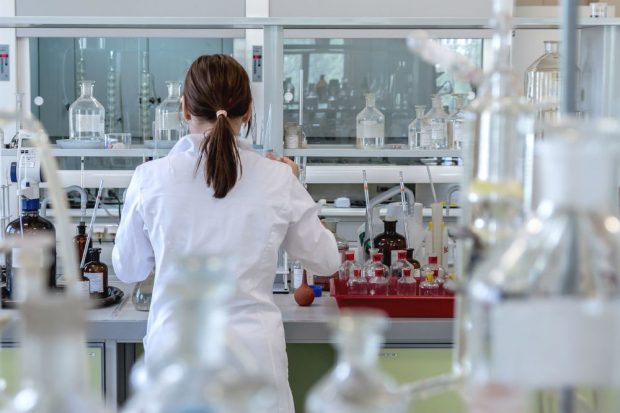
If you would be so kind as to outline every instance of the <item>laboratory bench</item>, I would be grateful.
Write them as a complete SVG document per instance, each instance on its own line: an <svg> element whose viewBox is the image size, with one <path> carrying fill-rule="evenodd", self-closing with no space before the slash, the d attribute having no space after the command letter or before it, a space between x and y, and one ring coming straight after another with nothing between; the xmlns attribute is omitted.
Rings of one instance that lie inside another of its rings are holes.
<svg viewBox="0 0 620 413"><path fill-rule="evenodd" d="M89 310L87 316L88 363L94 388L104 390L109 406L114 406L126 399L128 390L128 375L146 331L148 312L137 311L131 301L132 286L113 281L110 284L121 288L126 294L118 304L105 308ZM303 398L314 380L321 376L333 364L334 354L329 344L330 335L328 320L339 311L335 300L327 294L316 299L310 307L301 307L296 304L292 294L274 294L275 301L282 313L289 359L291 387L297 400ZM403 319L391 319L386 334L385 357L389 358L388 363L395 363L394 357L412 357L398 352L417 351L417 359L423 356L428 365L429 357L437 359L431 363L434 368L445 368L452 340L452 319ZM8 315L12 319L2 332L2 352L0 357L5 365L2 374L9 381L14 381L19 367L15 351L19 348L17 342L19 337L17 312L13 310L1 310L0 314ZM312 362L314 375L308 373L308 368L296 368L300 363L304 363ZM16 388L17 383L10 383L9 388ZM299 370L305 371L300 375Z"/></svg>

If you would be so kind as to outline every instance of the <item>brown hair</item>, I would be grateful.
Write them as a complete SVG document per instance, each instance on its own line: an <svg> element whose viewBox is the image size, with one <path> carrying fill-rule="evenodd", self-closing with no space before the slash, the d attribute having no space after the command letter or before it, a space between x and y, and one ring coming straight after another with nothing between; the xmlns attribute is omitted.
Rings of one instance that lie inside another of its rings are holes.
<svg viewBox="0 0 620 413"><path fill-rule="evenodd" d="M248 111L252 101L249 79L243 67L229 55L201 55L190 66L185 79L183 95L186 109L191 115L215 123L207 139L202 142L200 149L201 154L196 166L196 173L205 158L204 174L207 185L214 189L214 198L224 198L233 188L242 172L239 152L234 133L229 119L244 116ZM224 111L228 114L217 114L218 111Z"/></svg>

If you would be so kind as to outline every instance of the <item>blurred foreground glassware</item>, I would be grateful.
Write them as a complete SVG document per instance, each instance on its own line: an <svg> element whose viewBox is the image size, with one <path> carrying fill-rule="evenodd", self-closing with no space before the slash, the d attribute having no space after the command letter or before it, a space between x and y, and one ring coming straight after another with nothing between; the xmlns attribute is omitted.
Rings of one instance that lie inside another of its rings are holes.
<svg viewBox="0 0 620 413"><path fill-rule="evenodd" d="M77 100L72 103L69 108L69 113L70 139L102 141L103 143L104 138L105 109L95 98L93 94L95 81L85 80L80 82L80 87L81 93Z"/></svg>
<svg viewBox="0 0 620 413"><path fill-rule="evenodd" d="M306 413L399 413L407 411L408 399L397 393L396 383L379 369L378 358L380 347L383 341L383 334L387 327L387 320L381 312L371 310L357 311L348 310L340 312L340 317L331 321L332 341L338 352L337 365L311 389L306 401Z"/></svg>
<svg viewBox="0 0 620 413"><path fill-rule="evenodd" d="M375 105L375 95L371 93L365 95L366 101L366 107L356 116L356 144L359 149L380 149L384 147L385 137L385 118L382 112L377 109Z"/></svg>
<svg viewBox="0 0 620 413"><path fill-rule="evenodd" d="M273 412L275 397L273 385L258 372L240 371L227 360L227 347L233 345L227 341L227 318L226 304L234 292L234 281L230 275L233 265L232 260L214 257L187 257L178 261L178 276L166 284L164 293L168 295L171 301L172 317L168 341L158 343L157 352L149 355L146 367L147 378L127 404L124 413L171 413L194 412L231 413L248 412Z"/></svg>
<svg viewBox="0 0 620 413"><path fill-rule="evenodd" d="M617 209L618 177L617 173L619 126L616 122L566 120L547 132L545 141L537 143L537 186L541 189L542 199L535 213L506 248L498 249L474 272L468 293L470 305L471 325L468 355L472 368L469 378L470 384L478 388L503 386L514 391L527 392L555 407L547 412L617 412L620 393L617 373L618 359L617 352L620 329L620 222L614 214ZM589 187L587 196L575 196L574 188Z"/></svg>
<svg viewBox="0 0 620 413"><path fill-rule="evenodd" d="M141 311L149 311L151 303L154 284L155 272L151 271L145 280L136 284L133 291L132 296L132 302L136 310Z"/></svg>
<svg viewBox="0 0 620 413"><path fill-rule="evenodd" d="M525 78L525 91L527 99L533 104L538 106L538 120L542 123L552 123L558 120L560 105L560 70L559 41L544 41L544 47L545 53L537 59L527 68Z"/></svg>

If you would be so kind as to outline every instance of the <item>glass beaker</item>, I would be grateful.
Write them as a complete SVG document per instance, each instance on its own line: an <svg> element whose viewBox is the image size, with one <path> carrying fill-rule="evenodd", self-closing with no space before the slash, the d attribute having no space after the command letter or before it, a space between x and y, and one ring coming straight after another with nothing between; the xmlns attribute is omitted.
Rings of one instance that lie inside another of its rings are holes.
<svg viewBox="0 0 620 413"><path fill-rule="evenodd" d="M542 199L535 213L505 248L497 249L474 273L468 291L471 321L468 356L472 367L470 382L476 385L513 387L527 391L535 396L556 398L559 406L572 405L574 410L556 410L567 411L618 412L617 377L611 364L617 362L617 340L620 327L618 310L620 302L620 222L616 216L618 179L617 171L619 124L609 121L585 121L567 120L545 132L546 139L536 144L537 186L541 189ZM589 188L587 196L576 196L574 189L584 185ZM584 400L577 393L591 395ZM610 400L615 393L615 404Z"/></svg>
<svg viewBox="0 0 620 413"><path fill-rule="evenodd" d="M77 100L72 103L69 108L69 113L70 139L83 140L91 140L104 141L105 109L93 96L93 91L95 82L90 80L85 80L80 82L80 87L81 93Z"/></svg>
<svg viewBox="0 0 620 413"><path fill-rule="evenodd" d="M183 133L184 128L182 123L180 102L181 92L181 82L175 81L165 81L168 93L167 97L155 108L155 127L154 136L155 140L164 141L172 141L179 140Z"/></svg>
<svg viewBox="0 0 620 413"><path fill-rule="evenodd" d="M240 369L227 359L227 347L232 345L227 334L227 303L234 292L235 286L230 273L234 264L230 258L194 256L180 259L177 266L178 274L164 286L171 303L170 333L166 341L159 342L156 350L149 355L146 366L147 378L143 381L149 385L139 386L139 391L132 397L123 411L127 413L214 412L222 413L253 412L274 412L275 395L272 383L256 372L246 369Z"/></svg>
<svg viewBox="0 0 620 413"><path fill-rule="evenodd" d="M366 107L356 116L356 144L358 149L378 149L383 148L385 140L385 116L375 106L375 95L371 93L365 95L366 103Z"/></svg>
<svg viewBox="0 0 620 413"><path fill-rule="evenodd" d="M416 117L408 126L408 144L410 149L427 149L430 145L430 136L431 135L427 134L423 137L422 133L425 128L426 121L424 118L426 106L424 105L415 105Z"/></svg>
<svg viewBox="0 0 620 413"><path fill-rule="evenodd" d="M430 149L443 149L447 148L448 131L447 126L448 115L445 111L443 107L442 99L440 95L432 95L432 106L428 113L425 116L430 134Z"/></svg>
<svg viewBox="0 0 620 413"><path fill-rule="evenodd" d="M383 340L383 333L387 327L387 320L379 311L363 310L354 311L347 310L340 312L340 317L331 321L332 341L338 352L337 365L315 384L310 391L306 401L306 412L311 413L399 413L407 411L408 399L397 393L395 382L380 370L378 363L379 350Z"/></svg>
<svg viewBox="0 0 620 413"><path fill-rule="evenodd" d="M527 68L525 78L525 86L526 96L529 101L538 106L538 113L539 121L544 123L555 122L558 120L560 100L560 66L559 45L559 41L544 41L544 47L545 53L537 59Z"/></svg>
<svg viewBox="0 0 620 413"><path fill-rule="evenodd" d="M149 311L152 298L152 294L154 285L155 272L151 271L145 280L136 284L133 291L132 296L132 302L136 310L141 311Z"/></svg>

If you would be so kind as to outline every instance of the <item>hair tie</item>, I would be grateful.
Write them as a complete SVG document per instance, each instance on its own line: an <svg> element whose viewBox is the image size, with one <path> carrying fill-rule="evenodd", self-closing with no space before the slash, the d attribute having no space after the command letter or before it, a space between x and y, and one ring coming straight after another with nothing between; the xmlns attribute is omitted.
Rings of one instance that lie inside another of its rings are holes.
<svg viewBox="0 0 620 413"><path fill-rule="evenodd" d="M221 116L227 117L227 111L225 110L218 110L216 113L216 117L219 118Z"/></svg>

